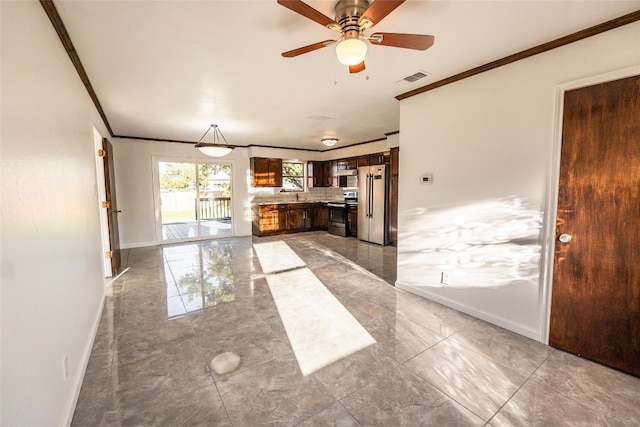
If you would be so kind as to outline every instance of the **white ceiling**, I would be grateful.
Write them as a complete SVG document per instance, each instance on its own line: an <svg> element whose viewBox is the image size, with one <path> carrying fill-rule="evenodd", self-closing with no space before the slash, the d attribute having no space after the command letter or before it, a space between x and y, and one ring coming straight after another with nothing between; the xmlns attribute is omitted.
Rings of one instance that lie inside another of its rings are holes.
<svg viewBox="0 0 640 427"><path fill-rule="evenodd" d="M364 72L351 75L335 58L334 47L329 47L294 58L281 58L281 52L335 37L336 33L277 4L276 0L192 1L54 1L115 134L125 136L190 141L198 141L210 124L217 123L229 143L240 145L257 144L322 150L320 139L326 136L339 137L341 146L382 138L385 134L399 130L399 103L394 96L477 66L640 9L640 1L407 1L375 27L374 31L427 34L435 35L435 45L426 52L380 46L370 46ZM335 1L308 0L305 2L333 19ZM430 76L415 83L397 82L418 71L428 72Z"/></svg>

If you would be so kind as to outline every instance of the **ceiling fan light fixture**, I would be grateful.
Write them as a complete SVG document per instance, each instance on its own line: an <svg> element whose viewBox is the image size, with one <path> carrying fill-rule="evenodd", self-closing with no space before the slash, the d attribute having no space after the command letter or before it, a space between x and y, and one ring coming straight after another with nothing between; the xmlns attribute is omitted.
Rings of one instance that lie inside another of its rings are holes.
<svg viewBox="0 0 640 427"><path fill-rule="evenodd" d="M225 138L219 129L218 125L212 124L194 147L204 154L210 157L222 157L230 153L234 147L228 144ZM213 143L201 142L211 129L213 129ZM220 142L221 139L224 143Z"/></svg>
<svg viewBox="0 0 640 427"><path fill-rule="evenodd" d="M359 38L348 38L339 42L336 47L336 54L339 62L344 65L351 66L359 64L363 62L366 56L367 50L367 44Z"/></svg>
<svg viewBox="0 0 640 427"><path fill-rule="evenodd" d="M321 141L324 145L330 147L336 145L338 141L338 139L334 138L323 138Z"/></svg>

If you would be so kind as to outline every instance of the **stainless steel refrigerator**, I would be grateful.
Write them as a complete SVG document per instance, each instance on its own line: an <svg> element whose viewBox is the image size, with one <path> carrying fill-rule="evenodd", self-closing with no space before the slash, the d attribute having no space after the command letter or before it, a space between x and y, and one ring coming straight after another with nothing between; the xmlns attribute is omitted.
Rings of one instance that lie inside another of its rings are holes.
<svg viewBox="0 0 640 427"><path fill-rule="evenodd" d="M388 186L387 169L386 165L377 165L358 168L358 216L357 233L358 239L382 245L388 244L387 221L387 196Z"/></svg>

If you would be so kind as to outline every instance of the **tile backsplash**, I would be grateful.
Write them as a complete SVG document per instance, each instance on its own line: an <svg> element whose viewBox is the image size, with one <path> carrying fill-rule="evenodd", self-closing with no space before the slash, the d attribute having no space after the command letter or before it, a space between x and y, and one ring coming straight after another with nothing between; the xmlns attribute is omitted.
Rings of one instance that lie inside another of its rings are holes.
<svg viewBox="0 0 640 427"><path fill-rule="evenodd" d="M319 201L342 200L344 189L336 187L329 187L327 188L311 188L303 192L282 192L277 188L250 188L250 197L253 196L251 203L259 203L297 201Z"/></svg>

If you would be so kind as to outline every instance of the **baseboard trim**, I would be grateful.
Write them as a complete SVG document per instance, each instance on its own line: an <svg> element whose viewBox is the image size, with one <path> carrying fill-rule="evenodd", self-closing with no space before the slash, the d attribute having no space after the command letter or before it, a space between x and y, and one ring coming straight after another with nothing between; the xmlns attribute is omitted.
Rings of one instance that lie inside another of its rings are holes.
<svg viewBox="0 0 640 427"><path fill-rule="evenodd" d="M151 241L153 242L140 242L125 244L121 244L120 247L122 249L129 249L145 247L156 246L159 244L155 241Z"/></svg>
<svg viewBox="0 0 640 427"><path fill-rule="evenodd" d="M73 417L79 396L91 353L104 308L106 297L106 293L103 289L102 299L96 314L91 332L90 337L84 350L79 368L78 373L74 379L74 383L72 389L71 398L68 403L65 413L65 416L63 425L70 426L72 422Z"/></svg>
<svg viewBox="0 0 640 427"><path fill-rule="evenodd" d="M487 322L519 334L539 342L544 343L541 331L530 328L484 311L479 310L469 306L447 298L444 298L436 294L431 293L424 289L418 288L414 285L409 285L398 280L396 283L397 288L407 291L427 299L444 305Z"/></svg>

